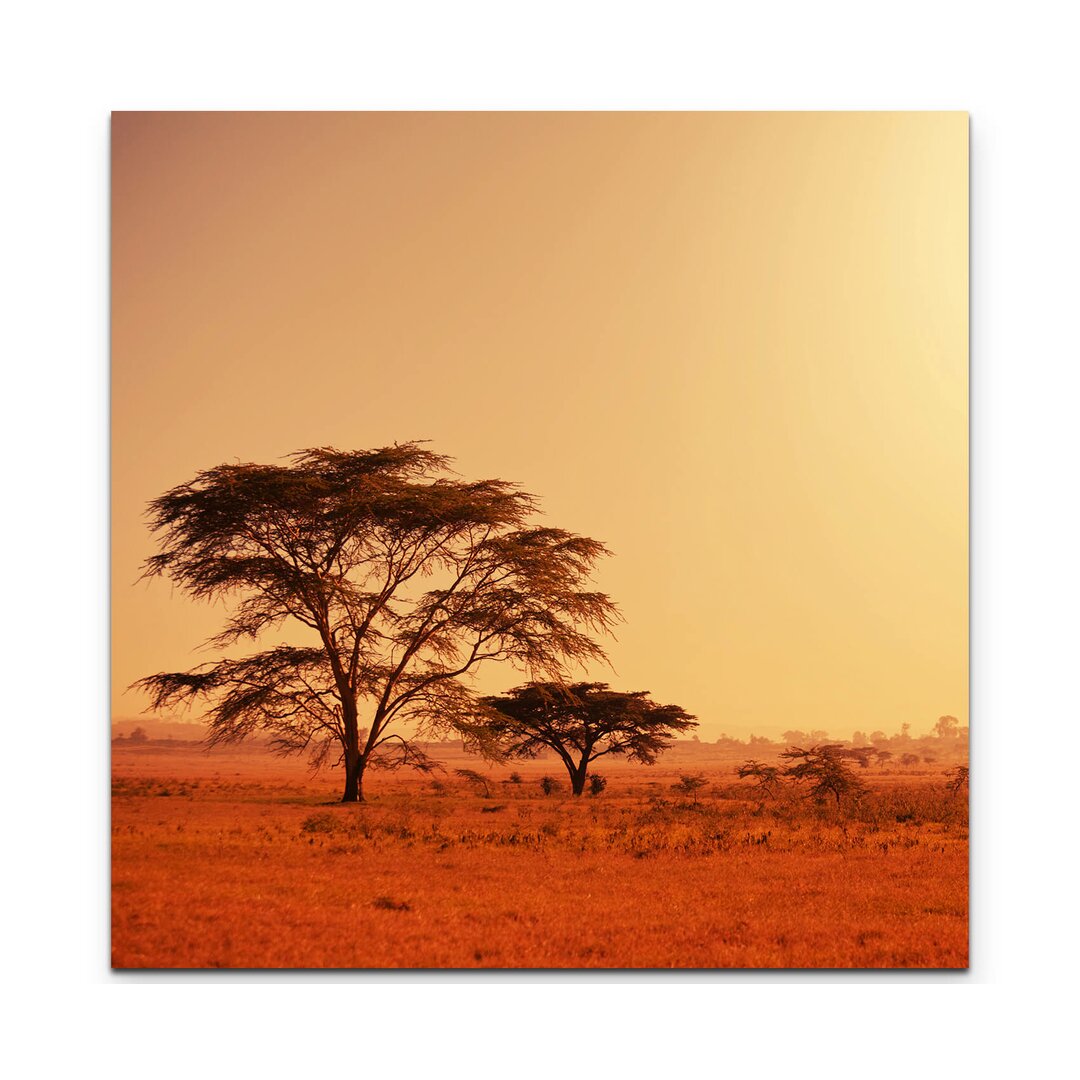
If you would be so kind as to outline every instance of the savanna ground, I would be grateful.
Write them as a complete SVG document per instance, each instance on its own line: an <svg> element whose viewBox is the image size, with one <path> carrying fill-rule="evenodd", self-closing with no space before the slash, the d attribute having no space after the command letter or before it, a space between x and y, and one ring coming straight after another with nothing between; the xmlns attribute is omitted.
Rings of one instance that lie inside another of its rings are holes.
<svg viewBox="0 0 1080 1080"><path fill-rule="evenodd" d="M763 802L733 773L738 759L678 746L652 767L599 762L609 785L599 796L573 799L557 760L486 769L454 748L438 748L448 770L438 775L369 773L366 804L339 805L339 770L311 777L304 764L248 749L203 751L192 743L114 747L112 826L112 961L115 968L964 968L968 962L968 840L966 792L949 793L945 766L857 770L870 789L855 807L818 806L795 795ZM709 783L693 796L671 788L685 774L703 774ZM479 769L488 777L488 791L454 774L456 768ZM546 796L538 783L545 774L558 780L560 789Z"/></svg>

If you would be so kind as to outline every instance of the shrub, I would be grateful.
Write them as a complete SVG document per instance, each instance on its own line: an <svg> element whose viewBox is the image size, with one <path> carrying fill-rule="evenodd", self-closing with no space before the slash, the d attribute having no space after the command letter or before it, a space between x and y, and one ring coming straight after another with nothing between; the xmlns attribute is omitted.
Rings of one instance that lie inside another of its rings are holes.
<svg viewBox="0 0 1080 1080"><path fill-rule="evenodd" d="M522 779L521 774L515 771L510 774L509 779L510 784L522 784Z"/></svg>
<svg viewBox="0 0 1080 1080"><path fill-rule="evenodd" d="M383 896L379 896L373 902L373 906L378 909L404 912L411 910L411 905L407 902L402 901L398 902L389 897Z"/></svg>
<svg viewBox="0 0 1080 1080"><path fill-rule="evenodd" d="M592 774L589 778L589 793L593 796L599 796L607 786L607 779L600 774Z"/></svg>
<svg viewBox="0 0 1080 1080"><path fill-rule="evenodd" d="M545 796L549 796L554 792L558 790L559 784L555 779L549 776L543 776L539 782L541 788Z"/></svg>
<svg viewBox="0 0 1080 1080"><path fill-rule="evenodd" d="M301 826L302 832L309 833L330 833L334 831L336 823L334 817L329 813L324 812L319 814L312 815L305 819Z"/></svg>

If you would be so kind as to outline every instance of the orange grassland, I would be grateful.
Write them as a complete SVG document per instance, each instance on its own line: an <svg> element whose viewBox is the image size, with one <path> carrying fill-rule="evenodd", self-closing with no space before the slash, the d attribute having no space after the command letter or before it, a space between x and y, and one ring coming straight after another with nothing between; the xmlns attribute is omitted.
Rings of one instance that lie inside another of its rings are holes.
<svg viewBox="0 0 1080 1080"><path fill-rule="evenodd" d="M338 771L311 776L304 764L250 749L203 751L193 744L114 746L112 818L112 963L115 968L966 968L968 961L968 837L966 795L948 792L944 765L859 771L870 789L857 808L842 812L794 797L762 803L734 773L735 762L704 746L678 746L652 768L604 762L607 789L597 797L571 798L556 760L485 769L453 748L439 748L448 771L433 776L370 773L367 804L336 804ZM683 774L704 774L710 783L694 798L671 789ZM489 778L489 793L454 774L459 767L479 769ZM559 780L560 790L545 796L538 782L546 774Z"/></svg>

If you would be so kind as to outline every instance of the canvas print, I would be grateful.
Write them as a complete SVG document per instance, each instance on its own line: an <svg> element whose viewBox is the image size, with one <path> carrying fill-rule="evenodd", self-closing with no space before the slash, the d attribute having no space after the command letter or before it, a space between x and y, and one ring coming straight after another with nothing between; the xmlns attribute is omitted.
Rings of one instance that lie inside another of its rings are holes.
<svg viewBox="0 0 1080 1080"><path fill-rule="evenodd" d="M968 966L968 118L962 113L281 113L115 113L112 122L112 966L119 969L954 969Z"/></svg>

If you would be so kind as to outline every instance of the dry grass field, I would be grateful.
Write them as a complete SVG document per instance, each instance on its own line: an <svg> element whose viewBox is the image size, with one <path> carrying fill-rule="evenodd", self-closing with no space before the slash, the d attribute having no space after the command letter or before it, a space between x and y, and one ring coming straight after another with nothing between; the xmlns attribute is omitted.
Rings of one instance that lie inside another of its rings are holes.
<svg viewBox="0 0 1080 1080"><path fill-rule="evenodd" d="M968 962L967 900L968 842L966 793L950 794L944 765L861 773L871 788L856 807L842 812L795 797L759 803L749 782L735 779L735 762L674 749L653 768L605 762L606 791L571 799L562 767L553 760L485 770L457 751L444 752L445 774L371 774L366 804L337 804L338 772L311 776L303 764L247 749L207 753L188 743L114 747L112 830L112 961L115 968L964 968ZM703 774L709 783L692 797L671 788L683 774ZM486 771L488 792L455 774L456 767ZM538 781L549 774L560 788L546 796Z"/></svg>

